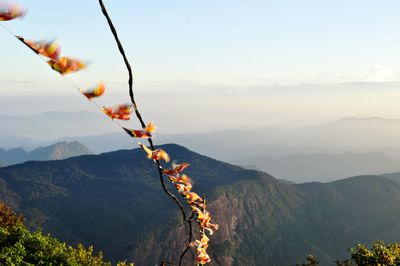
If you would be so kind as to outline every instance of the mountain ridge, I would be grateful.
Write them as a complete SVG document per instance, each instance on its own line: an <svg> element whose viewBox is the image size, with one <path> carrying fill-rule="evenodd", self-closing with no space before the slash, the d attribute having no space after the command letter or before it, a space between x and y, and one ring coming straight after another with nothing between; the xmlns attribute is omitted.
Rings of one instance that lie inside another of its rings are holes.
<svg viewBox="0 0 400 266"><path fill-rule="evenodd" d="M43 161L50 160L58 160L80 155L89 154L93 154L87 147L80 143L76 141L69 142L63 141L47 146L41 146L29 152L21 148L15 148L7 150L0 148L0 160L7 164L14 164L32 160L39 160Z"/></svg>
<svg viewBox="0 0 400 266"><path fill-rule="evenodd" d="M307 254L314 253L324 265L330 265L334 259L345 258L346 249L357 243L368 243L377 239L388 241L400 236L400 230L396 230L400 215L400 185L394 181L380 176L355 177L329 183L284 184L264 172L248 170L195 153L181 146L170 144L158 146L168 151L173 159L191 164L186 173L195 181L194 190L207 198L209 208L215 222L220 223L220 228L212 238L210 249L213 260L212 265L285 265L303 261ZM153 162L145 158L143 150L135 149L105 153L98 155L85 155L57 161L31 162L0 168L0 198L26 215L30 228L39 226L64 241L75 243L93 244L104 252L113 261L124 259L132 260L138 265L154 265L162 260L177 261L177 256L184 247L187 236L176 206L162 191ZM183 265L190 265L189 255Z"/></svg>

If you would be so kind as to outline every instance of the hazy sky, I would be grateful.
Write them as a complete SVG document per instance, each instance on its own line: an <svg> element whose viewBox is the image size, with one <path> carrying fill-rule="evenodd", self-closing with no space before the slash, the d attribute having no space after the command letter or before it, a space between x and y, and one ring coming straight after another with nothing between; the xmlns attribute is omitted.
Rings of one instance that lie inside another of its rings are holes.
<svg viewBox="0 0 400 266"><path fill-rule="evenodd" d="M315 123L350 116L367 116L400 117L400 29L400 1L344 0L274 0L196 0L183 1L148 0L108 1L107 5L135 71L136 95L146 118L156 121L166 131L188 130L187 125L195 129L235 128L271 124ZM28 9L28 15L22 20L2 23L13 32L34 39L57 37L65 54L90 61L88 70L68 76L83 88L103 79L108 85L108 94L99 104L112 104L128 100L126 71L96 0L77 1L41 0L19 0L20 4ZM28 113L33 114L49 110L96 110L82 98L61 78L29 50L0 27L1 50L0 85L0 112L6 115Z"/></svg>

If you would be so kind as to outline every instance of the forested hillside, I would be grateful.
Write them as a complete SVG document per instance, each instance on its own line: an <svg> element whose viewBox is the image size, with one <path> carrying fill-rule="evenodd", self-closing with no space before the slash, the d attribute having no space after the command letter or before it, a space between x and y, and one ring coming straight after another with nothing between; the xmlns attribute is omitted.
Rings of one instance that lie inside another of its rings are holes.
<svg viewBox="0 0 400 266"><path fill-rule="evenodd" d="M187 161L191 164L187 172L194 181L199 192L209 198L210 208L220 226L211 243L212 265L283 265L303 261L308 254L314 254L325 266L334 260L348 257L346 250L357 243L370 243L374 240L381 239L387 241L400 239L400 230L396 230L400 216L400 184L387 178L378 176L361 176L330 183L309 183L298 185L285 184L262 172L247 170L197 154L180 146L170 144L163 146L177 160ZM151 161L144 158L140 149L111 152L99 155L81 156L59 161L29 162L0 169L0 199L6 202L26 216L28 225L32 228L39 226L66 242L90 244L103 251L106 257L114 262L123 259L133 260L137 265L152 265L164 259L176 262L177 256L184 247L186 235L173 202L160 191L159 181Z"/></svg>

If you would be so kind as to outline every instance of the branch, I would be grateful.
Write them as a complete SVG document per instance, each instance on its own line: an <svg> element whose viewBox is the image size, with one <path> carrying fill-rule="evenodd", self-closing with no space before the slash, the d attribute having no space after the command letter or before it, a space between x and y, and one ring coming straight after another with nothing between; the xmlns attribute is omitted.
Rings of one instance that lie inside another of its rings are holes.
<svg viewBox="0 0 400 266"><path fill-rule="evenodd" d="M116 30L104 4L102 0L98 0L103 14L107 20L108 24L116 42L118 47L118 49L122 56L128 72L129 76L128 84L129 86L129 93L132 104L133 104L135 113L143 129L146 125L137 107L134 96L133 89L133 75L131 66L127 58L123 47L120 41ZM189 226L189 236L188 245L180 256L179 265L181 265L184 256L188 250L190 246L192 239L192 220L193 214L187 219L186 214L182 205L175 195L168 190L165 183L163 173L160 162L156 160L161 185L166 194L176 203L180 210L182 214L183 220L187 222ZM148 141L152 150L156 150L155 149L153 142L151 138L148 138Z"/></svg>

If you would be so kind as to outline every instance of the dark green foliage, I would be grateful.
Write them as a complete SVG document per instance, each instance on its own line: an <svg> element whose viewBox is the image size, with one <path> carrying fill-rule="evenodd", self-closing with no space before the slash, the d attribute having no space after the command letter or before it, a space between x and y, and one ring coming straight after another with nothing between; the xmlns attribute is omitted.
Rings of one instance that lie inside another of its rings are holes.
<svg viewBox="0 0 400 266"><path fill-rule="evenodd" d="M0 265L22 265L26 266L43 265L52 265L79 266L85 265L90 266L111 266L110 262L104 262L101 253L97 255L93 255L93 247L85 248L80 244L75 248L67 245L48 235L44 235L39 231L32 233L22 224L22 217L17 215L8 207L4 203L0 203ZM119 263L120 266L126 265L126 263Z"/></svg>
<svg viewBox="0 0 400 266"><path fill-rule="evenodd" d="M393 243L386 246L382 241L374 241L371 251L362 244L358 244L349 250L351 254L351 258L346 260L340 261L341 260L336 261L336 266L396 266L400 265L400 245L397 243ZM305 266L318 265L319 263L314 255L309 255L307 258L307 263L300 264L296 264L296 266Z"/></svg>
<svg viewBox="0 0 400 266"><path fill-rule="evenodd" d="M60 242L48 235L44 235L39 231L32 233L21 224L15 227L8 229L0 227L0 264L9 265L92 265L111 265L111 264L103 262L101 254L97 255L93 255L93 251L92 247L85 249L81 244L75 249Z"/></svg>
<svg viewBox="0 0 400 266"><path fill-rule="evenodd" d="M349 260L340 261L342 260L337 260L335 261L336 265L337 266L354 266L353 261L352 263L351 259L347 259Z"/></svg>
<svg viewBox="0 0 400 266"><path fill-rule="evenodd" d="M350 249L351 254L351 258L354 263L359 266L378 265L393 266L400 265L400 245L397 243L390 244L386 246L382 241L373 242L373 246L371 250L369 250L363 245L359 244L354 247Z"/></svg>

